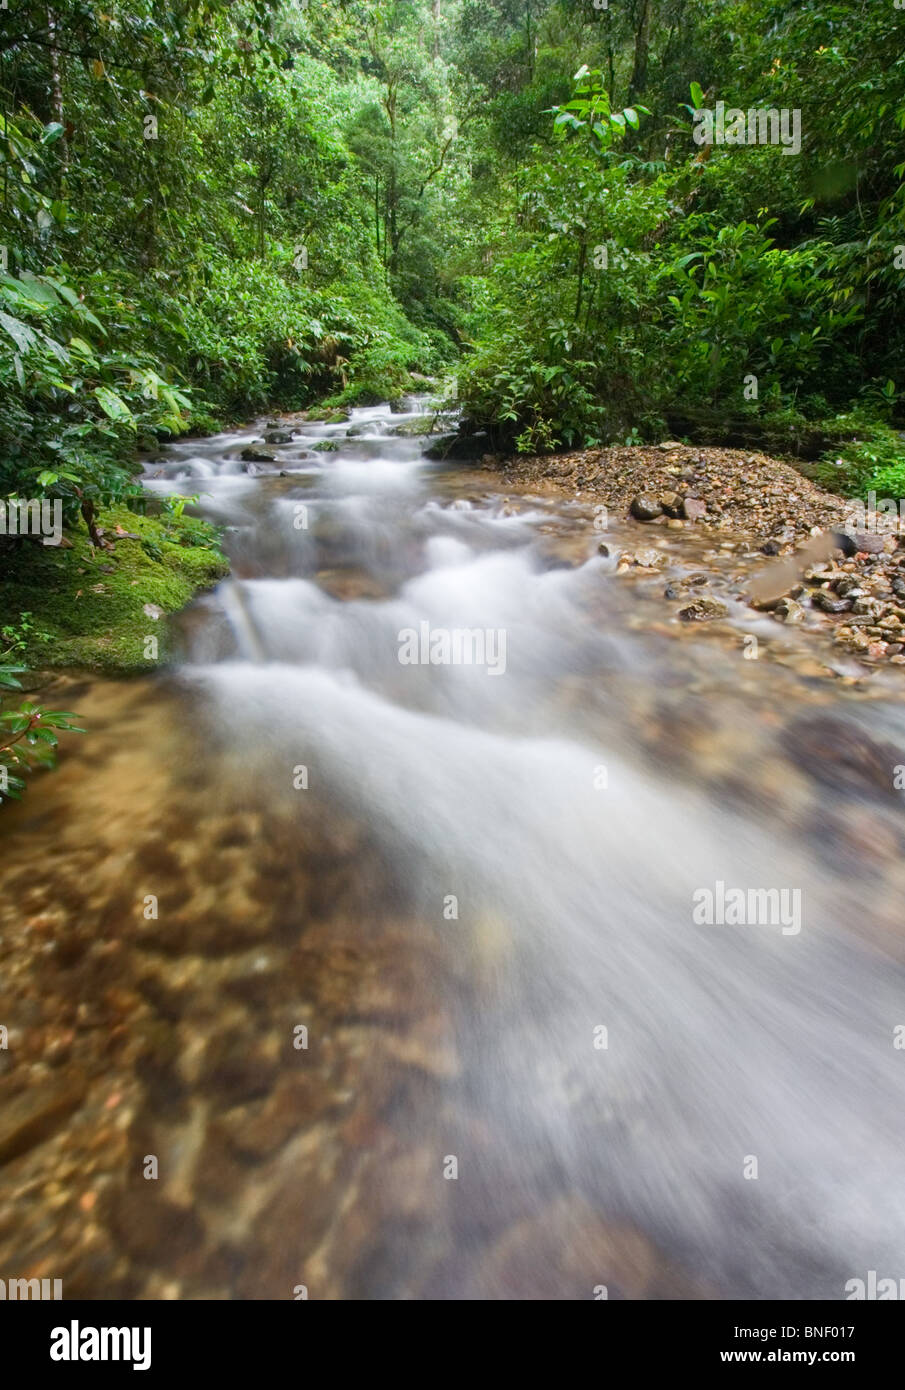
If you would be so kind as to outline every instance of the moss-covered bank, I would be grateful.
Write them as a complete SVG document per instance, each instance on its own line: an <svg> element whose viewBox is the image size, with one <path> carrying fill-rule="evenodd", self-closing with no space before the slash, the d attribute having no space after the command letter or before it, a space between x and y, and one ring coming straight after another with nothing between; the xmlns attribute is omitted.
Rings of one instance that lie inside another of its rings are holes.
<svg viewBox="0 0 905 1390"><path fill-rule="evenodd" d="M228 562L217 547L217 531L206 523L168 513L140 516L120 507L105 508L99 520L110 549L94 548L83 524L66 532L68 546L54 547L23 539L0 541L0 625L18 626L23 613L30 614L25 650L16 655L33 670L67 667L89 668L111 674L146 672L155 662L146 655L146 637L157 637L157 662L165 661L172 648L168 616L184 608L197 592L211 587L228 572Z"/></svg>

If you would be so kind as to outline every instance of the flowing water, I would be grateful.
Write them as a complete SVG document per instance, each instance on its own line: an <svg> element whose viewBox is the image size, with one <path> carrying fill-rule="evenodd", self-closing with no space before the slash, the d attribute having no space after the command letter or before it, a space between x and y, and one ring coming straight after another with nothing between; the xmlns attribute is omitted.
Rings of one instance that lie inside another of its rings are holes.
<svg viewBox="0 0 905 1390"><path fill-rule="evenodd" d="M637 542L637 528L611 529L602 555L592 500L502 489L497 475L426 460L419 440L395 433L408 415L358 409L344 426L303 424L272 465L240 461L261 427L177 445L147 471L151 491L201 493L201 511L225 526L234 574L183 616L181 661L170 672L131 683L73 680L66 697L91 729L7 817L0 1004L11 1042L0 1058L21 1138L0 1132L0 1272L62 1275L67 1296L308 1298L599 1298L843 1298L850 1278L905 1276L905 1055L895 1044L905 1016L903 807L894 769L905 760L905 711L893 671L859 681L812 638L751 614L736 597L757 552L660 531L667 567L654 579L616 574L619 545ZM663 595L665 576L691 572L706 560L731 618L711 629L683 629ZM785 917L745 926L696 921L696 893L728 888L787 890ZM408 631L414 655L458 630L481 634L484 662L400 660Z"/></svg>

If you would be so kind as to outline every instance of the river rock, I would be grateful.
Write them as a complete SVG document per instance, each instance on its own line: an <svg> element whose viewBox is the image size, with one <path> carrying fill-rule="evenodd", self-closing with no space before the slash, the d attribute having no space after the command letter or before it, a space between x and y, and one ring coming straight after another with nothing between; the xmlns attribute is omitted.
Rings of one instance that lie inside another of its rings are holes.
<svg viewBox="0 0 905 1390"><path fill-rule="evenodd" d="M683 499L678 493L671 491L660 493L659 502L664 513L669 517L675 519L681 518L683 514Z"/></svg>
<svg viewBox="0 0 905 1390"><path fill-rule="evenodd" d="M775 610L775 616L786 625L799 625L804 619L804 608L793 599L785 597L778 600Z"/></svg>
<svg viewBox="0 0 905 1390"><path fill-rule="evenodd" d="M687 605L679 610L679 618L686 622L701 622L724 617L728 614L728 609L726 605L718 600L702 597Z"/></svg>
<svg viewBox="0 0 905 1390"><path fill-rule="evenodd" d="M597 1287L605 1287L609 1299L701 1298L704 1291L638 1228L605 1217L577 1193L553 1199L532 1214L512 1224L485 1247L469 1281L467 1296L478 1299L509 1300L593 1299Z"/></svg>
<svg viewBox="0 0 905 1390"><path fill-rule="evenodd" d="M870 554L880 554L885 552L885 539L883 535L872 533L855 533L854 540L857 551Z"/></svg>
<svg viewBox="0 0 905 1390"><path fill-rule="evenodd" d="M832 535L836 547L841 550L846 558L852 558L858 551L858 547L852 537L846 533L841 531L833 531Z"/></svg>
<svg viewBox="0 0 905 1390"><path fill-rule="evenodd" d="M265 434L264 439L265 444L278 445L291 443L293 439L292 433L287 431L277 430Z"/></svg>
<svg viewBox="0 0 905 1390"><path fill-rule="evenodd" d="M52 1135L66 1117L81 1104L85 1092L84 1081L68 1076L32 1084L10 1099L3 1098L0 1108L0 1163L7 1162L43 1142Z"/></svg>
<svg viewBox="0 0 905 1390"><path fill-rule="evenodd" d="M200 1218L191 1207L177 1205L155 1192L156 1182L142 1180L141 1186L131 1186L116 1195L111 1204L110 1218L113 1229L124 1247L138 1259L145 1262L164 1261L168 1267L183 1260L202 1245L204 1231Z"/></svg>
<svg viewBox="0 0 905 1390"><path fill-rule="evenodd" d="M316 577L317 585L333 597L345 601L360 599L383 599L387 597L386 586L376 577L363 568L352 567L345 569L337 567L318 570Z"/></svg>
<svg viewBox="0 0 905 1390"><path fill-rule="evenodd" d="M637 494L630 503L630 514L637 520L646 522L654 520L663 513L659 501L649 494Z"/></svg>
<svg viewBox="0 0 905 1390"><path fill-rule="evenodd" d="M837 614L849 611L852 607L852 602L847 599L837 597L831 592L821 590L813 594L811 601L811 606L830 614Z"/></svg>
<svg viewBox="0 0 905 1390"><path fill-rule="evenodd" d="M686 496L683 502L682 515L686 520L694 522L703 519L707 513L707 506L706 502L698 498Z"/></svg>
<svg viewBox="0 0 905 1390"><path fill-rule="evenodd" d="M240 454L240 460L247 462L253 462L274 463L275 457L273 454L255 447L247 447L242 450Z"/></svg>
<svg viewBox="0 0 905 1390"><path fill-rule="evenodd" d="M899 796L894 786L895 768L905 762L905 750L888 742L876 740L847 719L809 712L805 715L796 717L781 734L781 741L796 764L815 780L835 793L865 793L891 800Z"/></svg>
<svg viewBox="0 0 905 1390"><path fill-rule="evenodd" d="M440 436L425 452L425 457L435 461L450 459L477 462L490 451L491 439L485 432L479 432L471 435L455 433Z"/></svg>
<svg viewBox="0 0 905 1390"><path fill-rule="evenodd" d="M660 551L652 549L642 549L635 552L635 564L640 567L644 568L655 569L660 567L666 562L666 556Z"/></svg>
<svg viewBox="0 0 905 1390"><path fill-rule="evenodd" d="M208 1095L220 1104L237 1105L267 1094L276 1078L278 1059L278 1040L273 1036L242 1035L231 1028L226 1028L210 1038L206 1047L199 1080Z"/></svg>

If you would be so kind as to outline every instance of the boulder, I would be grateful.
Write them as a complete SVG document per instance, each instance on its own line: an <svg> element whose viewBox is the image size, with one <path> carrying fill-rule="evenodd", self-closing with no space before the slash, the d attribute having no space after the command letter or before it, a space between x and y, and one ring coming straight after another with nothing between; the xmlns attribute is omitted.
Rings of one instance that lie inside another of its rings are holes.
<svg viewBox="0 0 905 1390"><path fill-rule="evenodd" d="M638 494L631 501L629 510L631 515L637 520L646 522L654 520L662 514L662 510L659 500L648 494Z"/></svg>

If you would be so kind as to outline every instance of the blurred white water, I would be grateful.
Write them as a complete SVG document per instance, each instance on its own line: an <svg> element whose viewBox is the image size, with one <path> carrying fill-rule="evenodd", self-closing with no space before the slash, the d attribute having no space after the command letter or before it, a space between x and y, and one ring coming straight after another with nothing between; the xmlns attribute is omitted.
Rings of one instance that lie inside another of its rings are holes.
<svg viewBox="0 0 905 1390"><path fill-rule="evenodd" d="M857 929L871 911L861 883L819 861L803 827L760 819L715 797L707 782L652 767L638 748L638 710L623 702L626 689L662 686L681 709L683 690L727 665L716 646L684 655L678 687L666 653L632 628L629 602L591 540L583 564L553 565L543 543L551 506L527 501L514 513L494 495L457 496L446 472L424 461L419 443L387 433L406 417L376 408L353 412L348 426L306 426L265 476L242 476L235 460L255 432L177 446L160 487L207 491L202 508L229 525L235 575L200 605L205 621L193 624L181 677L211 727L243 730L226 763L282 801L292 797L292 767L304 762L317 797L366 819L388 859L404 877L425 931L453 935L465 982L453 1002L467 1079L506 1159L497 1182L530 1187L538 1150L552 1157L566 1185L646 1232L721 1297L843 1298L845 1281L874 1269L896 1279L905 1273L903 1060L892 1039L903 1012L905 970L871 948ZM744 887L801 889L804 927L794 936L773 925L695 926L692 894L719 881ZM473 666L400 664L398 633L425 620L434 628L505 629L508 667L500 680ZM901 708L888 705L882 719L901 736ZM458 898L458 920L442 917L447 894ZM336 573L350 581L347 597L329 591ZM307 508L307 527L293 528L299 502ZM594 1048L594 1029L606 1027L608 1047ZM312 449L325 438L341 443L333 452ZM738 761L750 757L740 724ZM474 1201L494 1202L493 1184ZM742 1176L753 1156L757 1179Z"/></svg>

